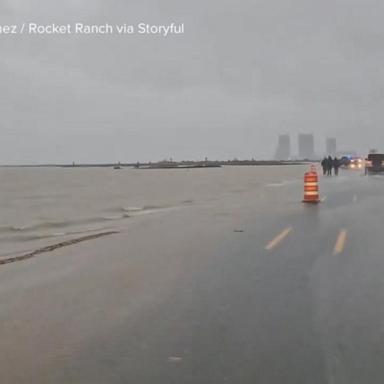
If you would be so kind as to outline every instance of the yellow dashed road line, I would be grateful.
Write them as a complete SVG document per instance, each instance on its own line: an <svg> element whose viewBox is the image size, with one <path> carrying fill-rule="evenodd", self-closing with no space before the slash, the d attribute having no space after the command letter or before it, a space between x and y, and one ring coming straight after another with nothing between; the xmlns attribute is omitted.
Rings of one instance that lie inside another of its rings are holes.
<svg viewBox="0 0 384 384"><path fill-rule="evenodd" d="M269 242L265 248L267 251L271 251L273 249L278 245L288 236L291 231L292 233L292 227L289 227L285 229L272 240Z"/></svg>
<svg viewBox="0 0 384 384"><path fill-rule="evenodd" d="M342 253L345 247L345 245L347 237L347 231L346 229L342 229L339 234L335 245L333 254L336 255Z"/></svg>

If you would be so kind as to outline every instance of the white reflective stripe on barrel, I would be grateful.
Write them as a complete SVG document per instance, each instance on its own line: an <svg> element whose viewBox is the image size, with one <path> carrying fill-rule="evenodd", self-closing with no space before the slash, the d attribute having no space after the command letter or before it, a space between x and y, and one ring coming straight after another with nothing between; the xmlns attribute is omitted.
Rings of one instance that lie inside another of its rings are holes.
<svg viewBox="0 0 384 384"><path fill-rule="evenodd" d="M305 182L304 185L307 186L318 186L318 183L316 182Z"/></svg>

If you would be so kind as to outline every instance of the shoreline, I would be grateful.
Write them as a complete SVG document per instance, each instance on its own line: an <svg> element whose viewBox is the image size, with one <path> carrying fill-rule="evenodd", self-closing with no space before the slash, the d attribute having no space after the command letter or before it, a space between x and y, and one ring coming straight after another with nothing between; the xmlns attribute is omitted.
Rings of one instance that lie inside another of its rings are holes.
<svg viewBox="0 0 384 384"><path fill-rule="evenodd" d="M20 164L16 165L6 164L0 165L0 168L119 168L152 169L189 169L198 168L219 168L223 166L279 166L300 165L304 165L308 163L319 162L319 160L302 160L288 161L266 160L230 160L226 161L200 161L162 162L114 163L101 163L57 164Z"/></svg>

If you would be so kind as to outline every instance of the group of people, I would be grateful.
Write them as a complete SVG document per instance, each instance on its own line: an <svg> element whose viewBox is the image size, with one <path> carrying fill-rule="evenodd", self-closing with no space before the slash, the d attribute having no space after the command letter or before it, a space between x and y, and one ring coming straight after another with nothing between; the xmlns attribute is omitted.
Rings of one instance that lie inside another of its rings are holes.
<svg viewBox="0 0 384 384"><path fill-rule="evenodd" d="M324 158L321 163L321 165L323 169L323 175L327 175L331 176L332 174L332 170L334 170L334 173L337 177L339 170L339 168L341 164L340 160L336 157L333 160L331 156L327 156L329 157L324 157Z"/></svg>

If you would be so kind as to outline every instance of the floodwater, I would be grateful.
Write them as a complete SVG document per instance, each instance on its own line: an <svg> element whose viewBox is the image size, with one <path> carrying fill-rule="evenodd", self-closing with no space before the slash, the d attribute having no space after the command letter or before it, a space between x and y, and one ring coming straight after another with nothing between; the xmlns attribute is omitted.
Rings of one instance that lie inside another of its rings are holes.
<svg viewBox="0 0 384 384"><path fill-rule="evenodd" d="M128 168L117 170L109 168L0 168L1 193L0 198L0 239L1 245L0 256L7 256L16 252L25 251L57 241L64 237L119 227L136 216L154 213L161 210L176 209L183 206L210 201L231 192L251 190L270 183L272 187L288 180L301 178L303 168L299 166L271 167L227 167L206 169L162 170L140 170Z"/></svg>
<svg viewBox="0 0 384 384"><path fill-rule="evenodd" d="M384 177L366 177L360 172L341 172L339 177L320 177L321 205L302 204L304 166L284 167L224 167L220 169L179 170L91 169L0 169L2 192L1 196L0 319L0 383L35 384L116 384L129 383L190 384L201 383L268 384L382 384L384 376L383 331L384 306L383 209ZM14 254L14 262L5 264L7 253ZM20 257L31 251L29 259Z"/></svg>

